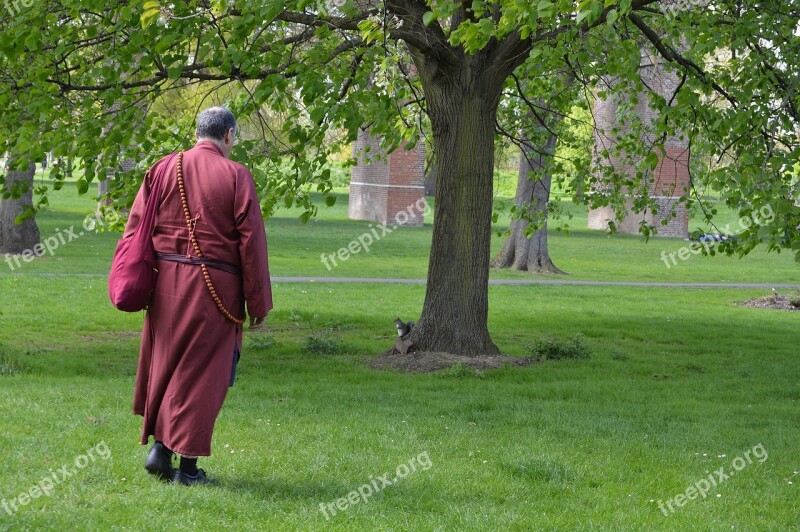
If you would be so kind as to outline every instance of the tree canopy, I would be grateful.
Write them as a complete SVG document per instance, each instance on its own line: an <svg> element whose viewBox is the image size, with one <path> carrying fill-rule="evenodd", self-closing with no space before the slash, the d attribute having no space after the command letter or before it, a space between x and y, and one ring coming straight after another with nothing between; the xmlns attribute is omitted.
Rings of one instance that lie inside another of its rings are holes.
<svg viewBox="0 0 800 532"><path fill-rule="evenodd" d="M420 0L269 1L105 2L98 0L43 0L28 7L10 2L0 28L0 130L20 166L51 151L58 157L76 159L86 172L79 184L80 191L130 156L145 164L191 141L194 115L172 116L158 103L172 91L193 91L199 109L207 92L231 86L229 107L250 122L250 133L233 156L253 168L267 213L280 204L305 206L308 218L314 211L309 191L331 192L328 158L367 126L391 149L430 134L437 168L437 209L425 306L412 339L420 348L461 352L496 353L486 327L494 136L509 116L509 97L521 98L552 113L568 114L575 98L558 98L557 81L567 72L583 95L632 96L648 91L640 75L641 54L650 54L675 72L681 82L670 99L652 94L656 119L618 130L621 148L637 168L636 178L584 163L575 168L574 187L590 205L616 204L629 192L643 195L638 208L654 208L640 184L648 178L666 141L678 135L688 136L695 171L690 200L711 189L745 218L769 206L775 218L753 224L722 248L745 253L760 243L773 250L792 249L800 260L797 160L800 68L800 2L609 0L472 1ZM116 179L111 189L120 202L130 202L141 173ZM636 124L623 105L619 123ZM58 188L64 167L56 167L54 188Z"/></svg>

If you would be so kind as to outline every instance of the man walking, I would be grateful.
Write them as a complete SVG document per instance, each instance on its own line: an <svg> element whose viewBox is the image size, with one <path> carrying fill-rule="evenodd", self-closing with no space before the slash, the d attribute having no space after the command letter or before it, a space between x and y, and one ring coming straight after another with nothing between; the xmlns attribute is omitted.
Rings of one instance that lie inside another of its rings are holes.
<svg viewBox="0 0 800 532"><path fill-rule="evenodd" d="M147 471L163 479L186 485L214 483L197 465L197 457L209 456L213 427L228 390L233 383L242 340L242 325L246 306L251 329L261 327L272 305L264 222L252 175L245 167L228 159L234 144L237 131L235 116L225 108L214 107L203 111L198 118L195 147L178 156L161 159L148 172L131 210L125 236L133 233L141 217L157 171L164 165L164 180L153 237L158 260L158 280L144 322L134 395L133 412L144 417L141 442L145 446L153 435L155 442L145 462ZM180 465L177 470L172 467L173 453L180 454Z"/></svg>

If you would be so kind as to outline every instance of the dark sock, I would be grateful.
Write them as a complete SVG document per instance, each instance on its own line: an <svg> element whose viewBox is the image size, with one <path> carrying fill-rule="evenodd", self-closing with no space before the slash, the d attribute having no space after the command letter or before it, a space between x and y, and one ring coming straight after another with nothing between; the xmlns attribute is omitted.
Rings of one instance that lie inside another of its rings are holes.
<svg viewBox="0 0 800 532"><path fill-rule="evenodd" d="M171 458L173 454L173 451L172 451L163 444L163 442L156 440L155 442L156 444L160 444L169 457Z"/></svg>
<svg viewBox="0 0 800 532"><path fill-rule="evenodd" d="M197 466L197 458L187 458L182 456L180 459L180 471L186 475L193 477L197 475L198 471Z"/></svg>

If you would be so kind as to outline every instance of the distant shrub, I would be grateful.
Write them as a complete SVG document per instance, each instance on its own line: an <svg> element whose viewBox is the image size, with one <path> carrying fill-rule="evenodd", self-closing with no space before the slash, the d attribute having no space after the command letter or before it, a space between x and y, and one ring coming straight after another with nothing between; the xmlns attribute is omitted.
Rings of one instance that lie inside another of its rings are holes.
<svg viewBox="0 0 800 532"><path fill-rule="evenodd" d="M335 164L330 166L330 179L333 187L349 187L351 178L350 168L340 164Z"/></svg>
<svg viewBox="0 0 800 532"><path fill-rule="evenodd" d="M347 349L346 345L340 340L330 335L326 332L322 332L307 337L303 344L302 349L304 353L319 355L334 355L343 354Z"/></svg>
<svg viewBox="0 0 800 532"><path fill-rule="evenodd" d="M3 353L0 353L0 376L12 376L20 374L23 370L22 364L15 359Z"/></svg>
<svg viewBox="0 0 800 532"><path fill-rule="evenodd" d="M299 309L292 309L289 316L289 320L299 326L303 322L310 330L313 326L313 322L319 317L318 314L312 312L297 310Z"/></svg>
<svg viewBox="0 0 800 532"><path fill-rule="evenodd" d="M271 335L259 335L257 336L251 336L249 341L247 343L247 348L254 350L265 350L272 346L276 343L274 337Z"/></svg>
<svg viewBox="0 0 800 532"><path fill-rule="evenodd" d="M334 319L324 322L322 325L323 328L329 331L342 331L353 330L356 328L356 324L339 320Z"/></svg>
<svg viewBox="0 0 800 532"><path fill-rule="evenodd" d="M530 354L540 359L551 360L574 359L585 359L589 358L591 354L590 349L581 334L577 334L573 339L565 341L547 338L537 340L534 345L528 348Z"/></svg>
<svg viewBox="0 0 800 532"><path fill-rule="evenodd" d="M789 302L791 306L797 309L800 309L800 294L795 294L789 298Z"/></svg>

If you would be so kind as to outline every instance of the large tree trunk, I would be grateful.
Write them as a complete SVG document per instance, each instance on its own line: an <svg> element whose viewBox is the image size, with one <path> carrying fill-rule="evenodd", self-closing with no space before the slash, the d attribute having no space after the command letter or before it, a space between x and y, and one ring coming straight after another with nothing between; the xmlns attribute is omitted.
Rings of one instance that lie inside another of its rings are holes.
<svg viewBox="0 0 800 532"><path fill-rule="evenodd" d="M416 61L425 88L435 150L436 172L435 216L426 292L421 318L409 337L416 350L439 351L468 355L494 355L499 353L488 332L488 279L490 252L494 150L495 118L503 80L490 79L485 59L478 54L459 58L469 66L441 72L436 62Z"/></svg>
<svg viewBox="0 0 800 532"><path fill-rule="evenodd" d="M32 207L33 182L35 171L35 164L31 164L27 171L8 171L4 190L9 191L16 187L22 191L22 195L17 199L12 198L0 199L0 253L20 254L27 250L32 250L40 241L40 233L34 217L28 218L20 224L16 224L16 218L25 211L25 207Z"/></svg>
<svg viewBox="0 0 800 532"><path fill-rule="evenodd" d="M549 200L552 177L547 162L554 152L557 138L552 133L548 135L547 143L537 151L525 140L521 151L518 184L514 203L520 208L529 209L530 219L544 220L543 225L530 237L525 236L525 232L529 224L528 219L514 219L511 224L511 234L505 242L499 254L492 262L492 266L500 268L508 268L536 273L548 273L561 274L565 273L554 265L549 255L547 239L547 207ZM542 176L538 179L531 179L532 174Z"/></svg>

